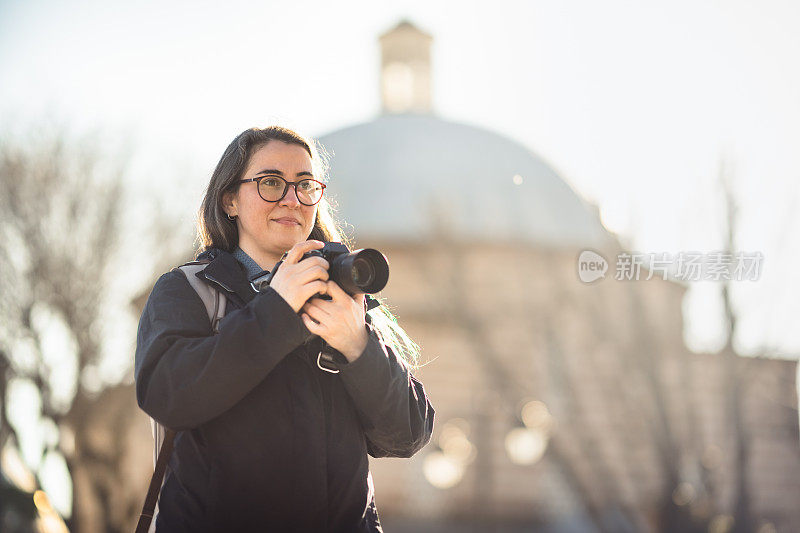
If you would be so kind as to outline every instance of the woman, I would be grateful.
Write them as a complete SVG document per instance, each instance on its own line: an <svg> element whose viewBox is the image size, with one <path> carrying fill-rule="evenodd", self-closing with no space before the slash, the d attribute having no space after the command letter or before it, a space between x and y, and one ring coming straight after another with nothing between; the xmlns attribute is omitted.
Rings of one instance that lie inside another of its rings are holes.
<svg viewBox="0 0 800 533"><path fill-rule="evenodd" d="M435 415L422 386L408 371L416 359L416 347L382 307L365 313L364 294L350 296L328 277L327 262L320 257L303 257L305 253L322 247L324 242L341 240L322 196L324 165L313 145L291 130L273 127L243 131L227 148L213 174L202 204L198 221L202 252L197 259L210 262L197 276L227 296L227 312L214 335L204 305L181 271L166 272L155 284L139 322L135 372L138 403L143 410L165 426L178 430L159 502L156 531L380 531L367 457L410 457L429 441ZM321 370L316 359L324 341L341 354L336 373ZM285 255L269 286L257 293L254 284ZM331 300L316 298L327 293Z"/></svg>

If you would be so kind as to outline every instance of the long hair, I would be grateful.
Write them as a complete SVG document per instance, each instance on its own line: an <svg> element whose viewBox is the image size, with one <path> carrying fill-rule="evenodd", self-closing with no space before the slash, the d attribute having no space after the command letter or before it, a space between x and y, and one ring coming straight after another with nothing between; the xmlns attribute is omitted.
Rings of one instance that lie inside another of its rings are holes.
<svg viewBox="0 0 800 533"><path fill-rule="evenodd" d="M292 130L277 126L273 126L263 129L253 128L246 130L238 135L225 150L212 175L198 214L198 254L210 248L218 248L232 253L238 245L239 237L236 222L229 219L222 207L222 197L227 192L236 192L240 186L240 182L255 151L269 142L274 140L297 145L305 149L311 158L314 177L322 182L326 181L328 167L326 153L319 149L314 141L307 140ZM336 241L341 242L341 233L331 215L329 205L324 196L317 206L317 215L309 238L325 242Z"/></svg>
<svg viewBox="0 0 800 533"><path fill-rule="evenodd" d="M217 248L232 253L238 245L239 237L235 220L230 220L222 207L222 197L227 192L236 192L253 154L258 149L272 140L302 146L311 157L313 173L316 179L326 182L328 177L328 159L326 151L312 139L308 139L287 128L276 126L261 129L251 128L240 133L225 150L212 175L199 209L197 227L198 254L211 248ZM391 348L400 359L414 369L418 366L420 349L398 324L395 318L384 304L369 312L372 324L385 344ZM318 204L315 220L309 238L325 242L341 242L351 247L334 216L330 205L324 196Z"/></svg>

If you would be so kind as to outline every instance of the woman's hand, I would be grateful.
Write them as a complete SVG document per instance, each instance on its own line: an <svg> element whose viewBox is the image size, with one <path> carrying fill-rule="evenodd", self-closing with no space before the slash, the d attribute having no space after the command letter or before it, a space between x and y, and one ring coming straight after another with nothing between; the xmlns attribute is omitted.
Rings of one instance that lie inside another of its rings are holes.
<svg viewBox="0 0 800 533"><path fill-rule="evenodd" d="M319 298L313 298L303 305L301 317L309 331L321 337L332 347L344 355L349 363L355 361L363 352L367 344L368 336L365 324L365 305L363 293L358 293L352 297L332 281L327 281L327 292L333 300L323 300Z"/></svg>
<svg viewBox="0 0 800 533"><path fill-rule="evenodd" d="M299 312L304 303L308 301L311 297L319 293L326 294L328 290L328 262L320 257L311 257L301 260L302 256L309 251L323 247L324 243L314 240L308 240L295 245L290 249L285 258L270 282L270 286L290 305L295 312Z"/></svg>

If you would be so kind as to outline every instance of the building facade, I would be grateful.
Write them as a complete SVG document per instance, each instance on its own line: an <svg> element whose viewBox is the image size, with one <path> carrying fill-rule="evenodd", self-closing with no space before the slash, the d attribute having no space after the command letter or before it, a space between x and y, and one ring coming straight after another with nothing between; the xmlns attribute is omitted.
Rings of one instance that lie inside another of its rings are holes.
<svg viewBox="0 0 800 533"><path fill-rule="evenodd" d="M377 501L389 531L396 531L529 530L535 526L555 531L794 531L800 529L800 448L794 361L739 357L729 348L718 354L692 354L683 343L682 302L686 286L654 275L650 280L581 282L577 274L577 255L588 248L610 259L623 250L618 241L601 223L596 210L537 155L504 135L438 118L431 107L431 36L405 21L380 37L382 114L371 121L337 130L319 139L332 156L329 193L358 245L382 249L391 261L391 280L384 294L402 324L423 347L423 367L417 370L438 412L434 441L413 460L373 460Z"/></svg>

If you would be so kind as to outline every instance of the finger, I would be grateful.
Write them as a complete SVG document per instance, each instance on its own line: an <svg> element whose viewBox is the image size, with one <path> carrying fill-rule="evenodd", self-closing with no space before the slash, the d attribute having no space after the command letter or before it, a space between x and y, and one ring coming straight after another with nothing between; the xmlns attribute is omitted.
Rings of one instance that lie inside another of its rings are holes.
<svg viewBox="0 0 800 533"><path fill-rule="evenodd" d="M321 257L313 256L305 259L301 259L297 264L297 268L301 270L306 268L319 267L328 270L330 265L328 261Z"/></svg>
<svg viewBox="0 0 800 533"><path fill-rule="evenodd" d="M303 312L301 316L305 316L310 318L312 322L316 325L320 324L320 322L307 313Z"/></svg>
<svg viewBox="0 0 800 533"><path fill-rule="evenodd" d="M313 240L308 240L296 244L291 248L284 259L284 263L293 264L299 262L304 254L312 250L323 247L325 245L321 241Z"/></svg>
<svg viewBox="0 0 800 533"><path fill-rule="evenodd" d="M301 258L303 254L312 250L321 248L325 245L321 241L313 240L308 240L296 244L291 248L284 259L284 263L291 264L297 263Z"/></svg>
<svg viewBox="0 0 800 533"><path fill-rule="evenodd" d="M352 300L358 308L363 309L365 313L366 311L365 293L356 293L351 296Z"/></svg>
<svg viewBox="0 0 800 533"><path fill-rule="evenodd" d="M321 335L323 329L319 324L315 323L311 317L306 314L302 314L301 317L307 329L312 333L316 335Z"/></svg>
<svg viewBox="0 0 800 533"><path fill-rule="evenodd" d="M327 294L327 282L323 281L313 281L313 282L303 285L301 289L301 294L305 302L309 300L309 299L317 294Z"/></svg>
<svg viewBox="0 0 800 533"><path fill-rule="evenodd" d="M350 299L350 297L338 284L333 281L328 281L327 284L328 294L332 297L334 301L338 302L347 301L344 299Z"/></svg>
<svg viewBox="0 0 800 533"><path fill-rule="evenodd" d="M315 295L310 298L306 303L309 305L312 305L318 307L329 314L333 314L333 311L336 306L336 304L331 300L319 297Z"/></svg>
<svg viewBox="0 0 800 533"><path fill-rule="evenodd" d="M313 266L313 267L297 273L297 281L304 284L317 280L327 281L329 277L329 274L327 270L319 266Z"/></svg>
<svg viewBox="0 0 800 533"><path fill-rule="evenodd" d="M303 306L302 310L318 322L329 321L331 317L331 314L328 309L326 309L322 306L312 303L315 300L320 300L313 298Z"/></svg>

